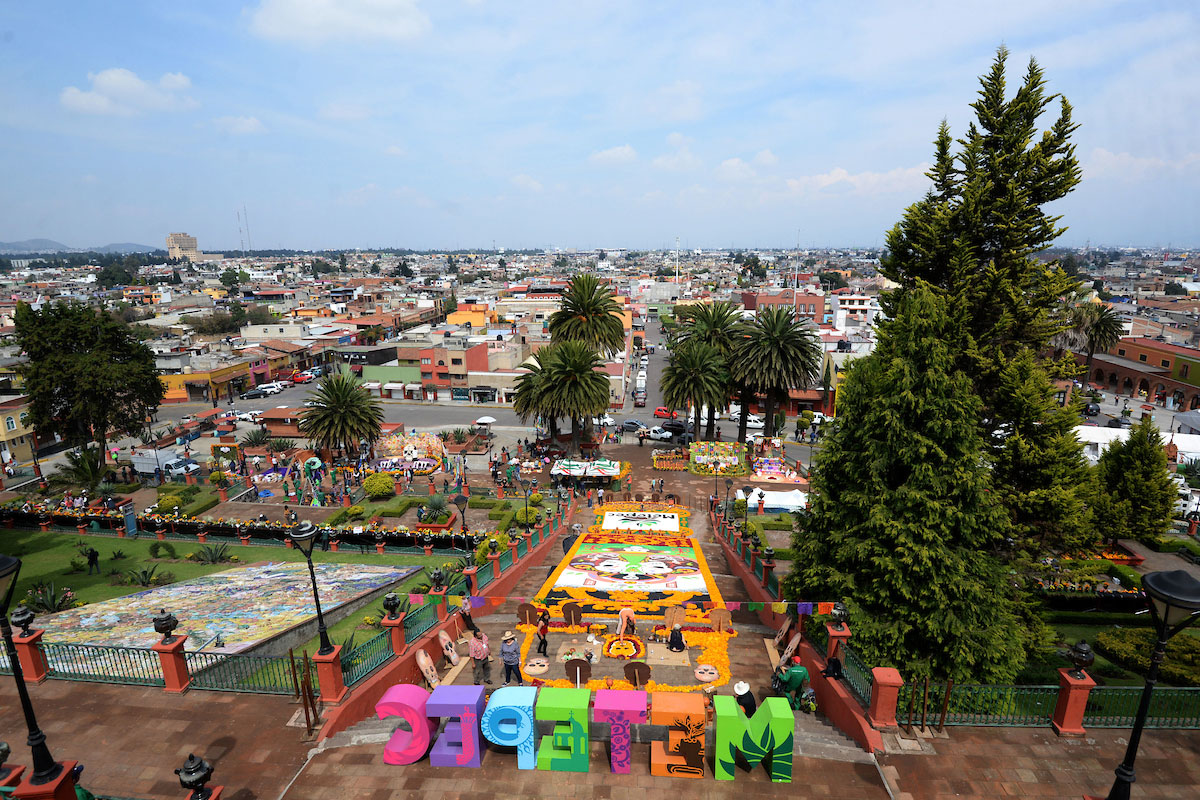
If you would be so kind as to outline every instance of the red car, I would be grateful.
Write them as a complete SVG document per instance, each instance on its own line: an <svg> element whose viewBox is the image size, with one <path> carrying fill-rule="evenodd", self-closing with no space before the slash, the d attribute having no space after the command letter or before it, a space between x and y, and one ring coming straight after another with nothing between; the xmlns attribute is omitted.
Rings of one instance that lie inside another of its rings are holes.
<svg viewBox="0 0 1200 800"><path fill-rule="evenodd" d="M316 380L313 375L306 373L298 373L291 379L297 384L304 384Z"/></svg>
<svg viewBox="0 0 1200 800"><path fill-rule="evenodd" d="M660 418L675 419L679 416L678 412L672 411L665 407L659 407L654 410L653 417Z"/></svg>

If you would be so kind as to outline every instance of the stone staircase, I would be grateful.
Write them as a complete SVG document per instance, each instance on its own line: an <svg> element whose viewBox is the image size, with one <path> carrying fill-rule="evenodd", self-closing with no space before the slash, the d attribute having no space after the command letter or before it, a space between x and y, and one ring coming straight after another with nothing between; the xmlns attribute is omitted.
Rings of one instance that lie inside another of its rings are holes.
<svg viewBox="0 0 1200 800"><path fill-rule="evenodd" d="M819 713L812 714L797 712L796 717L794 756L857 763L874 763L873 756L862 749L859 745L839 731L835 726Z"/></svg>

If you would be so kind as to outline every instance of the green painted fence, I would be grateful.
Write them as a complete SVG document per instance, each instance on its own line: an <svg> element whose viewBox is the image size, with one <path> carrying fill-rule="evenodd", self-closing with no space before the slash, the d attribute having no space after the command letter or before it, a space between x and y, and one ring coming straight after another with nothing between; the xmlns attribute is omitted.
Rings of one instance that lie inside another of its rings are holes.
<svg viewBox="0 0 1200 800"><path fill-rule="evenodd" d="M1060 687L1048 685L963 685L953 685L945 721L945 725L964 726L1036 727L1050 726ZM919 723L924 691L924 682L914 682L901 688L896 713L902 725L907 724L910 698L915 694L915 724ZM939 721L946 689L944 684L930 683L928 699L927 724L936 725Z"/></svg>
<svg viewBox="0 0 1200 800"><path fill-rule="evenodd" d="M435 606L427 602L426 604L412 608L405 616L404 622L406 641L413 642L430 629L435 626L438 620Z"/></svg>
<svg viewBox="0 0 1200 800"><path fill-rule="evenodd" d="M290 659L286 656L270 657L239 654L223 654L199 651L186 654L192 689L292 695L295 691ZM316 672L314 668L311 673L314 689L318 689ZM297 656L296 663L297 670L304 669L301 660Z"/></svg>
<svg viewBox="0 0 1200 800"><path fill-rule="evenodd" d="M394 655L391 647L390 632L385 630L347 653L343 653L340 658L344 684L348 687L353 686L369 675L377 668L391 659Z"/></svg>
<svg viewBox="0 0 1200 800"><path fill-rule="evenodd" d="M844 682L866 710L870 705L872 681L871 672L851 647L844 643L838 648L842 658Z"/></svg>
<svg viewBox="0 0 1200 800"><path fill-rule="evenodd" d="M1108 686L1091 689L1083 718L1083 728L1132 728L1143 691L1143 687ZM1145 727L1150 728L1200 729L1200 688L1182 688L1157 686L1152 694Z"/></svg>
<svg viewBox="0 0 1200 800"><path fill-rule="evenodd" d="M68 643L43 643L39 644L48 664L48 675L53 678L81 681L152 686L164 686L159 655L150 649Z"/></svg>

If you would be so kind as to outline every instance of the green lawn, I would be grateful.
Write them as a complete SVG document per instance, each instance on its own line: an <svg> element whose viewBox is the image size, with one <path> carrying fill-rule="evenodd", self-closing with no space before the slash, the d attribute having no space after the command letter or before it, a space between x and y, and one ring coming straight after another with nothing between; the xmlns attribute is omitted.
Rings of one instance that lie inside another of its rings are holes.
<svg viewBox="0 0 1200 800"><path fill-rule="evenodd" d="M229 552L238 558L237 562L206 566L184 559L184 555L201 547L198 543L173 541L163 542L175 548L178 559L150 560L148 552L154 538L120 539L111 537L71 535L53 532L6 530L0 533L0 552L20 557L22 565L13 605L20 601L35 581L52 581L57 589L70 586L80 601L96 602L142 591L143 586L111 585L109 572L115 569L123 572L158 565L158 572L173 572L177 581L210 574L246 564L267 561L304 561L299 550L277 547L230 545ZM314 553L314 562L358 563L396 565L400 564L427 567L440 565L449 559L445 554L426 557L422 555L362 554L356 549L352 551ZM77 558L76 545L81 538L100 553L101 575L81 573L67 574L71 558ZM409 577L402 588L420 582L422 572ZM113 552L123 551L126 558L112 560Z"/></svg>

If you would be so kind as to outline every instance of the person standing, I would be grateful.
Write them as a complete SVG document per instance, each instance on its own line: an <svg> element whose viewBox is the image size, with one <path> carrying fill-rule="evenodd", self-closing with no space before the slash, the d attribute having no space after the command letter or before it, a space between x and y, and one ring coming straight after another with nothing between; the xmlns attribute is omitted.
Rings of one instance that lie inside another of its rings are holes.
<svg viewBox="0 0 1200 800"><path fill-rule="evenodd" d="M95 569L96 574L101 574L99 563L99 553L94 547L90 547L86 553L88 569L88 575L92 574L92 570Z"/></svg>
<svg viewBox="0 0 1200 800"><path fill-rule="evenodd" d="M550 618L547 611L542 611L538 618L536 632L539 639L536 651L538 655L548 656L547 647L548 647L547 638Z"/></svg>
<svg viewBox="0 0 1200 800"><path fill-rule="evenodd" d="M602 487L598 489L598 505L604 505L605 492Z"/></svg>
<svg viewBox="0 0 1200 800"><path fill-rule="evenodd" d="M504 677L503 686L508 686L515 675L518 686L524 686L520 666L520 654L515 635L510 631L505 631L502 640L500 654L504 669Z"/></svg>
<svg viewBox="0 0 1200 800"><path fill-rule="evenodd" d="M745 681L740 681L735 684L734 689L735 699L747 717L752 717L756 711L757 705L756 699L753 693L751 693L749 685Z"/></svg>
<svg viewBox="0 0 1200 800"><path fill-rule="evenodd" d="M475 630L469 645L469 654L473 661L473 679L475 685L485 684L492 685L489 660L490 656L490 650L487 636L480 630Z"/></svg>

